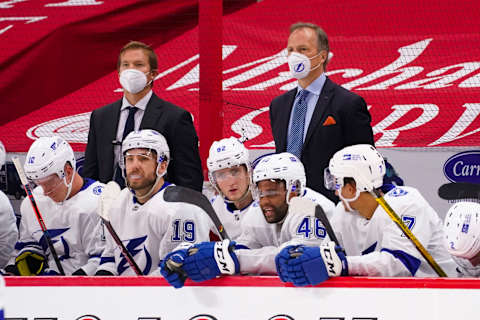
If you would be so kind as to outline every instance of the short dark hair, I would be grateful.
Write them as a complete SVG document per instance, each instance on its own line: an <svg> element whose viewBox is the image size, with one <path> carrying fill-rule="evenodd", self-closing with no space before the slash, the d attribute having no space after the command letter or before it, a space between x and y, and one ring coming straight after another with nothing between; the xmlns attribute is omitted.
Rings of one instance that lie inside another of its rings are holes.
<svg viewBox="0 0 480 320"><path fill-rule="evenodd" d="M350 184L354 186L356 186L356 183L354 179L350 177L344 177L343 182L344 185Z"/></svg>
<svg viewBox="0 0 480 320"><path fill-rule="evenodd" d="M328 63L329 45L328 37L326 33L322 28L315 24L306 22L298 22L293 24L290 27L290 34L291 34L298 29L309 28L315 31L315 32L317 36L317 47L319 52L323 50L327 51L327 58L323 65L325 71Z"/></svg>
<svg viewBox="0 0 480 320"><path fill-rule="evenodd" d="M148 45L142 42L136 41L131 41L125 45L120 51L118 58L117 65L117 70L121 69L120 68L121 60L122 55L128 50L140 49L144 50L144 51L148 57L149 63L151 70L158 70L158 59L156 54L152 48Z"/></svg>

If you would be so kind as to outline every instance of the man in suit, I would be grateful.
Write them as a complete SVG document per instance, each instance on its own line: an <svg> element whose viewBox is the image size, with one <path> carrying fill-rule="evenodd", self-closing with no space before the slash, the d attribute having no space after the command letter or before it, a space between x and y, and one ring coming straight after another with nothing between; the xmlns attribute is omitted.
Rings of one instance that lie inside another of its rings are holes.
<svg viewBox="0 0 480 320"><path fill-rule="evenodd" d="M121 49L117 64L120 83L124 89L124 95L122 99L93 111L91 115L89 132L82 175L105 183L111 180L117 181L120 185L125 186L119 164L121 142L128 133L134 130L147 129L153 129L164 135L167 140L171 153L171 157L166 180L181 186L189 187L198 191L202 191L203 177L198 147L198 139L190 113L183 109L159 98L152 90L153 86L153 81L158 74L158 63L156 54L150 46L140 42L132 41Z"/></svg>
<svg viewBox="0 0 480 320"><path fill-rule="evenodd" d="M336 203L338 201L333 192L326 189L324 185L324 169L328 167L329 160L335 152L347 146L361 143L374 144L372 128L370 124L371 118L364 100L358 95L347 90L331 81L325 74L328 59L329 47L327 35L321 28L314 24L298 22L290 26L290 34L287 47L289 68L292 76L298 79L298 87L273 99L270 105L270 118L272 131L277 153L286 151L295 154L300 158L305 167L307 179L307 186L323 194Z"/></svg>

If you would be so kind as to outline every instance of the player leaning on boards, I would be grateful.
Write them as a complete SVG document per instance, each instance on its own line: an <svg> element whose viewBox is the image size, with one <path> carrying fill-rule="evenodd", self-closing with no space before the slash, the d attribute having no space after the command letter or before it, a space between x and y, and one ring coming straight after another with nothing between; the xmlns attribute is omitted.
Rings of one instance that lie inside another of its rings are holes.
<svg viewBox="0 0 480 320"><path fill-rule="evenodd" d="M303 243L319 245L325 238L326 233L324 227L315 217L313 212L306 212L291 204L293 198L301 197L308 201L313 201L322 206L327 215L331 215L335 205L324 196L306 187L305 171L300 161L293 154L287 153L268 155L258 163L253 172L253 179L256 189L255 193L259 199L247 213L242 222L242 233L236 242L225 240L221 242L209 242L199 244L173 252L165 257L166 262L174 256L184 258L182 268L188 277L197 282L211 279L222 274L276 274L274 259L282 245ZM163 268L161 272L170 284L178 288L183 286L183 282Z"/></svg>
<svg viewBox="0 0 480 320"><path fill-rule="evenodd" d="M252 174L248 149L234 137L230 137L217 141L213 142L209 152L209 156L207 160L208 173L210 182L214 186L218 193L211 201L216 213L229 235L231 240L235 240L241 235L242 229L242 222L249 209L253 208L254 201L252 194L253 186L251 174Z"/></svg>
<svg viewBox="0 0 480 320"><path fill-rule="evenodd" d="M337 204L331 223L341 245L345 249L347 256L339 252L333 243L325 243L319 247L297 246L290 246L283 249L276 259L277 269L282 281L291 282L296 286L315 285L324 281L333 276L348 275L381 276L407 276L430 277L437 275L422 257L415 247L392 220L370 192L380 188L382 184L385 167L384 159L372 145L353 145L338 151L331 159L325 175L326 188L334 189L341 202ZM427 249L442 268L450 275L455 275L454 263L443 246L443 237L442 222L434 210L415 188L401 186L391 190L383 197Z"/></svg>
<svg viewBox="0 0 480 320"><path fill-rule="evenodd" d="M103 184L90 179L84 179L75 170L76 164L73 150L63 138L56 136L39 138L31 146L27 154L24 169L27 178L38 186L33 191L35 200L53 243L54 250L57 254L62 267L67 275L94 275L104 248L103 229L99 218L96 212L99 196L104 188ZM22 275L60 274L48 247L46 238L37 220L29 199L27 198L22 201L20 209L21 213L20 236L16 245L17 255L6 269L10 273Z"/></svg>
<svg viewBox="0 0 480 320"><path fill-rule="evenodd" d="M458 276L463 277L480 277L480 205L477 198L469 201L464 200L454 204L447 212L444 222L445 240L445 246L458 266L457 268Z"/></svg>
<svg viewBox="0 0 480 320"><path fill-rule="evenodd" d="M110 208L110 223L144 275L159 274L158 267L162 257L183 242L192 244L201 241L208 241L210 230L214 230L213 224L208 216L200 207L184 202L167 202L165 198L166 190L172 185L163 178L166 174L170 156L169 147L164 136L154 130L145 129L140 131L133 131L126 137L122 144L121 166L127 187L120 192ZM97 275L135 275L110 234L107 234L107 246L101 260Z"/></svg>

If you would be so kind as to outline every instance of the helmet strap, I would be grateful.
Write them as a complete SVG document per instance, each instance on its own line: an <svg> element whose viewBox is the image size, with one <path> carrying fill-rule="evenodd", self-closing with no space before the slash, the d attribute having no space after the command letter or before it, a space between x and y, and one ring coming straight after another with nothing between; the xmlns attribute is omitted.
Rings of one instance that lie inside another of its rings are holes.
<svg viewBox="0 0 480 320"><path fill-rule="evenodd" d="M63 179L64 184L67 186L67 192L65 198L59 203L62 203L68 199L71 193L73 185L74 176L75 172L73 172L71 181L69 182L71 183L67 183L67 175L65 171L65 175Z"/></svg>

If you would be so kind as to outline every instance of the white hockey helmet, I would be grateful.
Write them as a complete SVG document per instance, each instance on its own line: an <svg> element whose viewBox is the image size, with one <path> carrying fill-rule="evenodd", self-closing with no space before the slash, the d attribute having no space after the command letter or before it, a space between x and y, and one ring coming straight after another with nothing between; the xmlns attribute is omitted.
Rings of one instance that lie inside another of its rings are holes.
<svg viewBox="0 0 480 320"><path fill-rule="evenodd" d="M218 141L214 141L211 146L209 152L209 156L207 160L207 166L210 173L221 169L228 168L235 166L242 165L246 165L250 171L249 155L248 150L240 141L233 137L229 137Z"/></svg>
<svg viewBox="0 0 480 320"><path fill-rule="evenodd" d="M209 151L209 156L207 159L208 174L210 182L221 195L222 193L217 184L214 174L214 172L222 169L229 168L245 164L249 178L251 175L251 166L249 160L249 153L247 148L237 139L232 137L213 142ZM251 181L249 185L249 190L252 190Z"/></svg>
<svg viewBox="0 0 480 320"><path fill-rule="evenodd" d="M334 154L329 163L329 167L325 169L325 187L330 190L334 190L339 189L343 186L344 178L352 178L355 180L357 192L372 191L382 186L383 182L383 177L386 172L386 168L384 160L382 156L372 145L366 144L360 144L349 146L342 149Z"/></svg>
<svg viewBox="0 0 480 320"><path fill-rule="evenodd" d="M163 135L156 131L151 129L142 129L144 130L130 132L125 138L122 143L122 154L121 158L120 165L125 170L125 160L124 156L127 151L133 149L139 148L153 150L157 153L157 164L167 160L167 166L170 159L170 152L169 147L165 138ZM157 170L159 168L157 165ZM158 170L157 173L158 176Z"/></svg>
<svg viewBox="0 0 480 320"><path fill-rule="evenodd" d="M68 161L75 172L76 164L74 153L70 145L60 136L52 136L50 137L40 137L31 145L27 154L24 169L27 178L31 180L36 180L44 178L53 174L57 174L59 178L64 179L65 177L65 172L64 167Z"/></svg>
<svg viewBox="0 0 480 320"><path fill-rule="evenodd" d="M444 221L445 245L447 250L451 255L467 259L473 258L480 250L480 204L475 202L457 202L448 211Z"/></svg>
<svg viewBox="0 0 480 320"><path fill-rule="evenodd" d="M300 160L294 155L287 152L277 154L272 154L261 159L255 167L253 171L253 181L255 185L264 180L281 180L285 181L287 193L286 198L287 203L289 203L289 196L290 192L298 192L301 196L306 187L306 176L304 167Z"/></svg>
<svg viewBox="0 0 480 320"><path fill-rule="evenodd" d="M6 150L2 142L0 140L0 168L5 164L6 156Z"/></svg>

